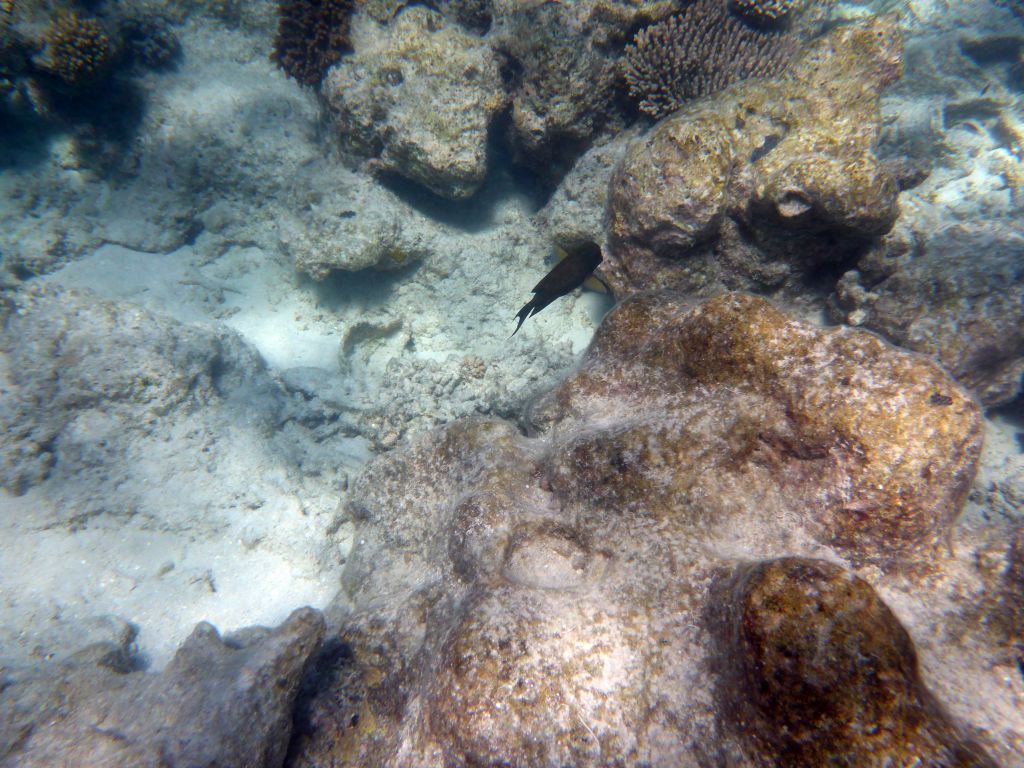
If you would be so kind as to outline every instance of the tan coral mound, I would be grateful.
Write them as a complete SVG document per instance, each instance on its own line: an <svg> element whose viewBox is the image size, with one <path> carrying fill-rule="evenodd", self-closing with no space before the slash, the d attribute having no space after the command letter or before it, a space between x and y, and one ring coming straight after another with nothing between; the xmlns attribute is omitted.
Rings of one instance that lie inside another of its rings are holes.
<svg viewBox="0 0 1024 768"><path fill-rule="evenodd" d="M867 766L904 765L914 755L957 756L956 766L992 765L972 734L937 701L955 695L956 715L990 725L1010 702L995 661L1005 650L976 648L956 684L919 674L912 638L922 630L920 611L965 592L937 577L954 562L941 546L973 474L982 435L979 409L937 366L858 331L821 331L793 321L758 298L731 294L693 308L672 294L640 294L621 304L604 322L579 371L532 409L528 436L504 421L462 421L373 462L352 489L357 543L345 573L339 642L352 651L353 664L310 705L311 719L329 725L304 734L294 746L295 766L594 766L823 765L853 753ZM806 720L806 694L813 683L825 714L810 735L786 728ZM985 738L1011 756L1023 723ZM901 598L905 630L874 589ZM877 658L872 669L850 665L861 653ZM856 699L864 716L851 723L844 718ZM860 581L847 568L869 562Z"/></svg>

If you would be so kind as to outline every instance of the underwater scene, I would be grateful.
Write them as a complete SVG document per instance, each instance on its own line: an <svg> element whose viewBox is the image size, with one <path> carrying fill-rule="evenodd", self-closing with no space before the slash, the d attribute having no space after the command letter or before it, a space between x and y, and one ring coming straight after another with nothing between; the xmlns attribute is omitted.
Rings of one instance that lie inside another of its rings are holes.
<svg viewBox="0 0 1024 768"><path fill-rule="evenodd" d="M1024 768L1024 1L996 0L0 0L0 768L982 768Z"/></svg>

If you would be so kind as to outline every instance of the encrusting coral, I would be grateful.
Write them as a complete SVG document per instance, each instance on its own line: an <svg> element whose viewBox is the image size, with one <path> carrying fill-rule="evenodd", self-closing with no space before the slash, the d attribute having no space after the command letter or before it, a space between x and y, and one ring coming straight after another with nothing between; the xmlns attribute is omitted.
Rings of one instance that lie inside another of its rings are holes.
<svg viewBox="0 0 1024 768"><path fill-rule="evenodd" d="M315 87L319 85L328 69L350 50L349 31L351 14L355 4L352 0L281 0L279 7L279 24L271 59L277 63L286 74L304 85Z"/></svg>
<svg viewBox="0 0 1024 768"><path fill-rule="evenodd" d="M914 643L903 626L870 585L834 563L806 558L781 558L738 568L714 597L712 612L724 606L728 616L719 633L729 660L741 662L724 674L730 686L724 692L728 719L754 743L753 749L772 755L772 764L792 768L820 768L827 765L872 766L917 764L950 768L997 768L991 758L972 740L964 737L922 682Z"/></svg>
<svg viewBox="0 0 1024 768"><path fill-rule="evenodd" d="M625 76L631 95L638 100L641 110L658 118L673 112L690 99L715 93L738 81L753 77L768 77L780 74L800 50L800 42L794 34L756 29L735 18L719 0L698 0L681 13L639 31L633 44L626 49Z"/></svg>

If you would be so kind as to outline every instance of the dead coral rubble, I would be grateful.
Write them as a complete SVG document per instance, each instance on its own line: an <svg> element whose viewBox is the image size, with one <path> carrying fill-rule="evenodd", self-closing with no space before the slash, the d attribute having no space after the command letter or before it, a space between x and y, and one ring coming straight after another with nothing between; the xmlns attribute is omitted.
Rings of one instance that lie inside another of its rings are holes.
<svg viewBox="0 0 1024 768"><path fill-rule="evenodd" d="M877 766L912 754L969 756L950 765L987 767L992 764L923 685L910 636L872 588L905 589L904 609L941 581L918 577L945 567L942 546L974 473L983 429L979 409L938 366L858 330L814 330L747 295L726 295L693 308L672 293L631 296L608 315L578 371L529 411L526 436L515 425L493 420L461 421L374 461L352 488L357 543L344 575L340 642L353 651L348 668L308 703L312 719L339 725L303 735L293 766L352 764L382 766L705 766L826 765L852 753ZM979 649L963 695L990 681L986 652ZM847 569L864 562L871 586ZM810 718L808 701L821 706L820 720Z"/></svg>

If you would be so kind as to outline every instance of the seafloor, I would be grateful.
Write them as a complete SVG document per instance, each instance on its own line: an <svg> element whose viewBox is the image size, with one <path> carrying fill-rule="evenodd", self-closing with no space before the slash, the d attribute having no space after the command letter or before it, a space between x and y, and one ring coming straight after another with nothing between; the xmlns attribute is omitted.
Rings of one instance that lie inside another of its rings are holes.
<svg viewBox="0 0 1024 768"><path fill-rule="evenodd" d="M3 0L0 12L0 766L1024 766L1024 7L1016 0L834 2L674 0L296 0ZM563 249L571 260L584 243L602 247L601 285L573 290L515 329L515 315ZM760 20L745 48L715 27L766 8L793 18ZM689 44L699 74L669 60Z"/></svg>

